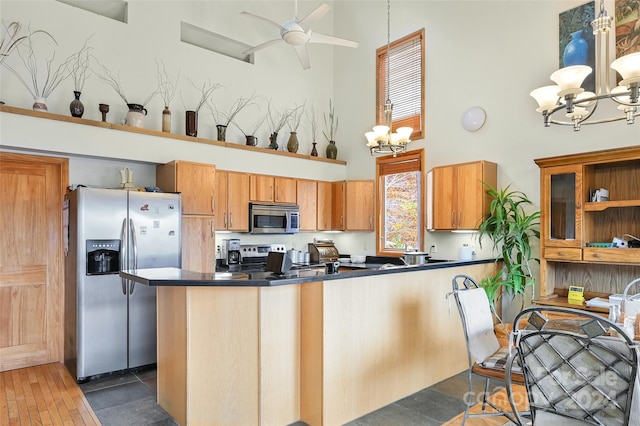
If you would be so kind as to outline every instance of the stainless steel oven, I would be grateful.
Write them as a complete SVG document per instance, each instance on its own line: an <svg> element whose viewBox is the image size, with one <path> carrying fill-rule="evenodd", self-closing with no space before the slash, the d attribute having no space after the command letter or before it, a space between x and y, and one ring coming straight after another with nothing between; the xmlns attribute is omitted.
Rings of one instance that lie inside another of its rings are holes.
<svg viewBox="0 0 640 426"><path fill-rule="evenodd" d="M249 207L250 223L250 232L253 234L290 234L299 232L299 206L292 204L264 204L250 203Z"/></svg>

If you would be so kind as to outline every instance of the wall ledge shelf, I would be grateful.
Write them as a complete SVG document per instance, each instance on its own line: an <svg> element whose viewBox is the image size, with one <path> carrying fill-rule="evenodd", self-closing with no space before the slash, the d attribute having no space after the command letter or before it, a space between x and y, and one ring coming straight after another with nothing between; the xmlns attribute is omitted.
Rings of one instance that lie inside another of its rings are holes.
<svg viewBox="0 0 640 426"><path fill-rule="evenodd" d="M3 112L58 121L121 131L141 134L169 139L174 139L184 141L230 148L248 151L258 152L268 154L316 161L342 165L347 165L346 161L341 160L337 160L294 153L244 145L237 143L226 142L171 133L99 121L80 118L52 113L21 108L4 105L0 105L0 112Z"/></svg>

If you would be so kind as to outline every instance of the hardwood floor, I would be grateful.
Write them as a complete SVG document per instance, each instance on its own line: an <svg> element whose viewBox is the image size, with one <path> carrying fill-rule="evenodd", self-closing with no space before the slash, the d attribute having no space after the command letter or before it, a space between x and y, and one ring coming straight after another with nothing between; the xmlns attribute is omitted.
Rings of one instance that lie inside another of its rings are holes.
<svg viewBox="0 0 640 426"><path fill-rule="evenodd" d="M63 364L53 363L38 366L8 371L0 373L0 425L28 425L32 424L53 425L65 424L80 425L101 425L78 385L65 368Z"/></svg>

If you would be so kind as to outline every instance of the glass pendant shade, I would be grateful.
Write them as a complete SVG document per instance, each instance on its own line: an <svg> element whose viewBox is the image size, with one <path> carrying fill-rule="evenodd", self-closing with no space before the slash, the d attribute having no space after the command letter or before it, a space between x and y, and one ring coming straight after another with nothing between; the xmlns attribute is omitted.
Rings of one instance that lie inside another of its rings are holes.
<svg viewBox="0 0 640 426"><path fill-rule="evenodd" d="M617 59L611 63L611 68L618 72L622 76L623 80L621 83L625 85L636 82L640 82L640 51L635 53L629 54Z"/></svg>
<svg viewBox="0 0 640 426"><path fill-rule="evenodd" d="M615 95L614 100L616 100L625 104L631 104L631 101L629 93L628 95L629 90L626 87L622 86L617 86L610 92Z"/></svg>
<svg viewBox="0 0 640 426"><path fill-rule="evenodd" d="M557 96L564 96L571 93L576 94L582 91L580 87L585 79L592 71L591 67L583 65L575 65L560 69L551 74L550 79L560 86L560 91Z"/></svg>
<svg viewBox="0 0 640 426"><path fill-rule="evenodd" d="M558 93L560 91L560 87L556 85L551 85L538 88L532 91L530 95L535 99L539 106L536 111L541 113L545 111L552 110L557 104L559 98Z"/></svg>
<svg viewBox="0 0 640 426"><path fill-rule="evenodd" d="M594 99L588 102L583 102L584 99L592 98L596 96L595 93L591 92L582 92L576 96L575 104L580 106L581 107L588 107L593 106L596 102L596 100Z"/></svg>

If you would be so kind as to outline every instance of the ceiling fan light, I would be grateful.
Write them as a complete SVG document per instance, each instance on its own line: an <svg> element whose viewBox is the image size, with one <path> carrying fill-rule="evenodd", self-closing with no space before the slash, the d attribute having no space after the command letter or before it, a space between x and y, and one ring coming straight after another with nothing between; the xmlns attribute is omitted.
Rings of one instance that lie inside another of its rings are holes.
<svg viewBox="0 0 640 426"><path fill-rule="evenodd" d="M550 78L561 88L558 96L562 97L568 94L576 94L582 92L581 86L584 80L592 71L591 67L583 65L575 65L573 66L565 67L558 70L551 74Z"/></svg>
<svg viewBox="0 0 640 426"><path fill-rule="evenodd" d="M618 72L621 76L623 80L620 84L625 85L640 81L640 52L636 52L620 57L611 63L611 68Z"/></svg>
<svg viewBox="0 0 640 426"><path fill-rule="evenodd" d="M551 110L557 106L559 97L558 98L558 93L560 90L559 86L555 85L551 85L538 88L533 91L529 94L535 99L539 106L535 111L542 113L546 111Z"/></svg>
<svg viewBox="0 0 640 426"><path fill-rule="evenodd" d="M309 40L309 35L303 31L297 30L290 30L282 34L282 38L289 44L296 46L305 44Z"/></svg>

